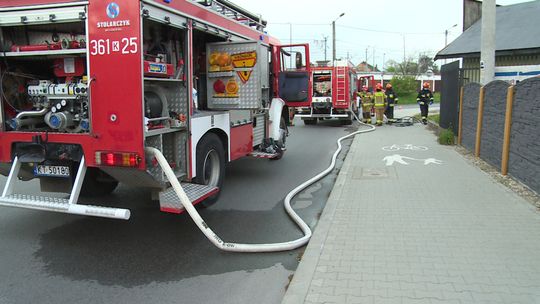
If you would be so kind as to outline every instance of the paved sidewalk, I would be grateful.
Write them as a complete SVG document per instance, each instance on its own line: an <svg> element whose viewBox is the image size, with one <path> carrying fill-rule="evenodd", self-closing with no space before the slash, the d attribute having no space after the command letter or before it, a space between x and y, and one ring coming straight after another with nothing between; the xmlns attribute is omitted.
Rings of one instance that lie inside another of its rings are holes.
<svg viewBox="0 0 540 304"><path fill-rule="evenodd" d="M400 128L384 126L373 132L356 136L317 227L285 296L282 303L532 303L540 303L540 214L534 207L494 180L487 174L471 165L453 148L437 144L435 136L423 126L417 124L411 127ZM394 149L382 150L394 144L424 146L427 150Z"/></svg>

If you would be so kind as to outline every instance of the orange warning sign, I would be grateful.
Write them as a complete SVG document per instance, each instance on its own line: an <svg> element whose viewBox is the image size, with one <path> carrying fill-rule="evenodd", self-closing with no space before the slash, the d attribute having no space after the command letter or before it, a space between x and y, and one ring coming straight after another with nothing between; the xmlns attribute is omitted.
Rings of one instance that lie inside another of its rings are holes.
<svg viewBox="0 0 540 304"><path fill-rule="evenodd" d="M231 59L234 67L237 68L252 68L255 66L257 59L257 55L256 51L252 51L250 52L245 52L231 55Z"/></svg>
<svg viewBox="0 0 540 304"><path fill-rule="evenodd" d="M244 70L242 71L237 71L237 73L242 82L243 83L245 84L249 79L252 73L252 70Z"/></svg>

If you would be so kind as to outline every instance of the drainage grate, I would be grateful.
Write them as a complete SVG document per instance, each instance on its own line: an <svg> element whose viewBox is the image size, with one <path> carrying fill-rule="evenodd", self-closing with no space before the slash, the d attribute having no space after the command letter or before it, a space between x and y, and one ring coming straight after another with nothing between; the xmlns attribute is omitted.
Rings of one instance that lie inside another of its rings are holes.
<svg viewBox="0 0 540 304"><path fill-rule="evenodd" d="M393 177L395 177L395 172L390 172L388 168L369 168L355 167L353 171L353 175L352 178L355 179L385 179Z"/></svg>

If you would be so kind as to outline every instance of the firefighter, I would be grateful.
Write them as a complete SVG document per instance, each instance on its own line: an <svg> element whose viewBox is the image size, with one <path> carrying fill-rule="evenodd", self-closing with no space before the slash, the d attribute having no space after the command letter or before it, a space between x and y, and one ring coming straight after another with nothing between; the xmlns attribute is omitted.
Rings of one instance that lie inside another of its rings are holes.
<svg viewBox="0 0 540 304"><path fill-rule="evenodd" d="M373 105L372 100L372 95L368 90L367 86L362 86L362 91L358 93L358 94L360 98L362 110L362 122L365 123L371 123L371 110Z"/></svg>
<svg viewBox="0 0 540 304"><path fill-rule="evenodd" d="M427 81L423 83L423 88L418 94L417 99L417 103L418 103L420 107L422 123L425 125L427 124L427 120L428 112L429 105L433 104L433 95L430 89L430 85Z"/></svg>
<svg viewBox="0 0 540 304"><path fill-rule="evenodd" d="M389 82L386 86L386 88L385 93L387 97L386 99L387 103L387 107L385 113L386 116L388 120L388 124L391 124L395 122L394 115L394 107L398 102L398 98L397 94L393 91L392 86Z"/></svg>
<svg viewBox="0 0 540 304"><path fill-rule="evenodd" d="M384 113L386 109L387 102L386 101L386 96L384 92L382 90L383 88L381 83L376 84L376 91L373 95L374 105L376 116L376 122L377 126L381 126L383 123Z"/></svg>

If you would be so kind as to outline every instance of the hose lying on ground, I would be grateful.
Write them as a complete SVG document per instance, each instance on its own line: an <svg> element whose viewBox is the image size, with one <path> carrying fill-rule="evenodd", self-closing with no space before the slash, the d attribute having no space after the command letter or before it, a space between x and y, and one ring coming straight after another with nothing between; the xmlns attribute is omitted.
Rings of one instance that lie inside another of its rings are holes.
<svg viewBox="0 0 540 304"><path fill-rule="evenodd" d="M420 122L415 118L411 116L405 116L394 120L396 121L391 124L397 127L402 127L411 126L415 123Z"/></svg>
<svg viewBox="0 0 540 304"><path fill-rule="evenodd" d="M301 219L291 206L290 202L295 195L322 178L332 171L335 167L336 159L342 148L341 141L358 134L372 131L376 128L360 122L357 116L353 114L356 120L362 125L368 126L370 129L359 130L342 137L337 140L337 149L332 156L331 163L326 169L310 179L304 182L289 192L285 198L284 205L287 213L303 232L304 236L298 239L291 241L278 243L256 244L245 244L224 242L205 222L189 200L176 177L168 162L160 151L151 147L146 147L146 151L154 156L167 177L185 209L198 227L208 239L212 243L221 250L233 252L272 252L292 250L305 245L311 237L312 232L308 225Z"/></svg>

